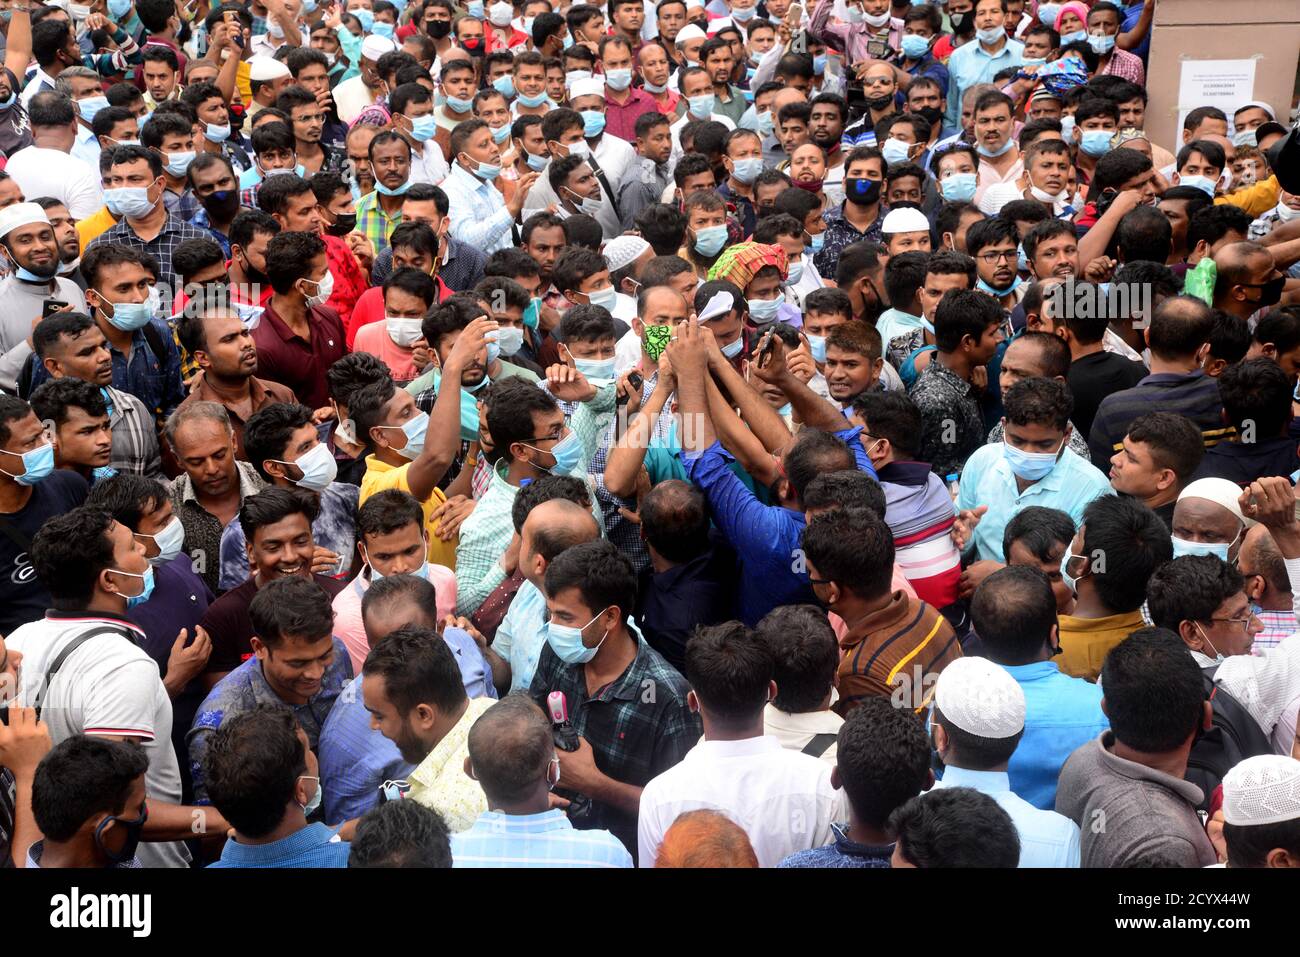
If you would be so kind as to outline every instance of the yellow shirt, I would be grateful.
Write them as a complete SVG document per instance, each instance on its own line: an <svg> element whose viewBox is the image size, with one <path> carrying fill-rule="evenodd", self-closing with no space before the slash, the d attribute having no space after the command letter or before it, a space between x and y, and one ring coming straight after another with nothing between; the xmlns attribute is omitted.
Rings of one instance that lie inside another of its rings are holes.
<svg viewBox="0 0 1300 957"><path fill-rule="evenodd" d="M247 60L242 60L237 68L235 86L238 93L240 101L245 104L252 104L252 96L250 76L250 66Z"/></svg>
<svg viewBox="0 0 1300 957"><path fill-rule="evenodd" d="M1217 197L1215 203L1221 205L1235 205L1253 217L1261 216L1276 206L1280 196L1280 186L1275 176L1271 175L1266 179L1245 188L1237 190L1225 196Z"/></svg>
<svg viewBox="0 0 1300 957"><path fill-rule="evenodd" d="M388 489L397 489L411 494L407 476L410 463L395 466L381 461L374 454L366 457L366 471L361 482L358 508L372 495ZM431 517L439 506L447 501L443 491L435 487L429 499L421 503L424 511L426 532L429 543L428 561L454 570L458 535L449 541L442 541L435 533L440 524Z"/></svg>
<svg viewBox="0 0 1300 957"><path fill-rule="evenodd" d="M90 242L117 224L117 219L108 211L107 206L103 206L100 210L88 217L77 222L76 227L80 245L80 252L84 255L86 248Z"/></svg>
<svg viewBox="0 0 1300 957"><path fill-rule="evenodd" d="M1059 617L1061 655L1056 661L1062 673L1096 682L1107 652L1135 631L1146 626L1139 609L1129 613L1093 619L1064 615Z"/></svg>
<svg viewBox="0 0 1300 957"><path fill-rule="evenodd" d="M411 788L406 797L440 813L452 833L468 830L482 813L490 809L480 784L466 775L464 765L468 752L467 741L470 728L481 714L496 703L495 699L483 697L469 700L466 710L457 723L408 777Z"/></svg>

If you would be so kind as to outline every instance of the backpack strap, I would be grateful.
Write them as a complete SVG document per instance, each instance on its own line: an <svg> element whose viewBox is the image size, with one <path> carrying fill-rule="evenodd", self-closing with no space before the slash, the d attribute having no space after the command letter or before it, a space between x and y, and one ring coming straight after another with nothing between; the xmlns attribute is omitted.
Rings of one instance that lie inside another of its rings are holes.
<svg viewBox="0 0 1300 957"><path fill-rule="evenodd" d="M90 639L103 634L115 634L126 637L120 627L109 626L89 629L68 642L56 657L44 674L42 682L31 703L38 721L51 684L68 657Z"/></svg>
<svg viewBox="0 0 1300 957"><path fill-rule="evenodd" d="M801 753L817 758L821 757L837 739L837 734L831 733L820 733L814 735L806 745L801 749Z"/></svg>

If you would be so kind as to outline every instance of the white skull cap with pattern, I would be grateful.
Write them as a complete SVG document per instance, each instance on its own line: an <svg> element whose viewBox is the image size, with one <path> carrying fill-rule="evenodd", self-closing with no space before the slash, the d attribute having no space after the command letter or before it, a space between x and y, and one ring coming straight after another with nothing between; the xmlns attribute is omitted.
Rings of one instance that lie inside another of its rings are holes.
<svg viewBox="0 0 1300 957"><path fill-rule="evenodd" d="M568 87L570 101L581 97L594 95L602 98L606 98L605 82L603 77L592 76L579 79L572 82Z"/></svg>
<svg viewBox="0 0 1300 957"><path fill-rule="evenodd" d="M696 39L706 39L707 37L704 31L692 23L683 27L678 33L674 40L675 45L682 46L685 42Z"/></svg>
<svg viewBox="0 0 1300 957"><path fill-rule="evenodd" d="M364 38L361 49L361 57L376 63L384 54L399 49L393 40L373 34L369 34Z"/></svg>
<svg viewBox="0 0 1300 957"><path fill-rule="evenodd" d="M1242 513L1239 500L1242 490L1235 482L1222 478L1201 478L1186 485L1178 496L1178 501L1190 498L1200 498L1220 505L1229 511L1237 519L1249 527L1255 526L1256 522Z"/></svg>
<svg viewBox="0 0 1300 957"><path fill-rule="evenodd" d="M615 272L629 265L651 248L649 242L640 236L622 235L606 243L603 252L611 272Z"/></svg>
<svg viewBox="0 0 1300 957"><path fill-rule="evenodd" d="M1026 706L1024 694L1019 685L1006 670L984 658L963 657L949 663L940 674L936 683L934 703L946 721L973 735L996 739L1011 737L1024 729Z"/></svg>
<svg viewBox="0 0 1300 957"><path fill-rule="evenodd" d="M1259 755L1242 760L1226 774L1222 780L1224 821L1235 826L1265 825L1285 822L1300 818L1300 761L1285 755Z"/></svg>
<svg viewBox="0 0 1300 957"><path fill-rule="evenodd" d="M45 210L38 204L34 202L15 203L0 210L0 237L6 236L11 231L22 226L37 223L49 224L48 216Z"/></svg>
<svg viewBox="0 0 1300 957"><path fill-rule="evenodd" d="M911 207L900 207L890 211L885 217L881 226L882 234L891 234L913 232L929 231L930 225L925 215L918 209Z"/></svg>

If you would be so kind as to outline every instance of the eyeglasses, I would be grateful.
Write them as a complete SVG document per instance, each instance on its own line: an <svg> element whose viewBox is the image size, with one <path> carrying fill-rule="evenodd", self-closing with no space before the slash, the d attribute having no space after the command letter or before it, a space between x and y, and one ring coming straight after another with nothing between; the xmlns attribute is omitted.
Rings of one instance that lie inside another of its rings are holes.
<svg viewBox="0 0 1300 957"><path fill-rule="evenodd" d="M992 251L982 252L977 255L978 259L987 265L993 265L999 261L1014 262L1018 256L1018 250L1012 249L1003 251Z"/></svg>
<svg viewBox="0 0 1300 957"><path fill-rule="evenodd" d="M1258 617L1252 612L1248 612L1246 618L1210 618L1209 621L1216 623L1231 623L1238 624L1242 627L1243 633L1249 634L1250 623Z"/></svg>

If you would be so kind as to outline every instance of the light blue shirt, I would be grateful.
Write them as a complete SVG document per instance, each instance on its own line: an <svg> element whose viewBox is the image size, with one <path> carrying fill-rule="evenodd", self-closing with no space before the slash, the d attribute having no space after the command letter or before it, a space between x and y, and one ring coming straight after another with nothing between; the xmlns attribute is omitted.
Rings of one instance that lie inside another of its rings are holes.
<svg viewBox="0 0 1300 957"><path fill-rule="evenodd" d="M94 170L98 171L101 147L97 138L91 129L78 123L75 142L70 152L72 156L85 162Z"/></svg>
<svg viewBox="0 0 1300 957"><path fill-rule="evenodd" d="M491 182L482 180L455 161L441 187L448 197L452 237L488 254L514 245L511 228L514 218L506 207L503 195Z"/></svg>
<svg viewBox="0 0 1300 957"><path fill-rule="evenodd" d="M1025 728L1020 742L1010 761L1008 770L1012 791L1035 807L1046 810L1054 810L1058 778L1064 762L1075 749L1099 737L1110 725L1101 708L1102 690L1099 685L1062 673L1056 663L1051 660L1016 666L1002 666L1017 682L1025 695L1026 707Z"/></svg>
<svg viewBox="0 0 1300 957"><path fill-rule="evenodd" d="M924 321L922 317L912 315L891 307L880 315L876 325L882 340L882 347L887 351L890 341L894 338L924 327Z"/></svg>
<svg viewBox="0 0 1300 957"><path fill-rule="evenodd" d="M957 506L960 511L983 505L989 507L975 528L966 552L974 548L976 559L1004 562L1002 543L1005 527L1016 514L1030 505L1052 508L1068 513L1077 527L1088 504L1103 494L1115 494L1104 473L1067 448L1046 476L1019 492L1016 478L1006 460L1002 442L980 447L968 458L961 474Z"/></svg>
<svg viewBox="0 0 1300 957"><path fill-rule="evenodd" d="M547 608L544 596L531 582L525 580L517 592L496 632L492 645L493 650L510 664L511 672L511 693L529 689L542 650L547 640Z"/></svg>
<svg viewBox="0 0 1300 957"><path fill-rule="evenodd" d="M509 815L494 811L482 812L470 830L451 835L451 849L454 868L486 867L499 868L632 868L633 862L630 854L620 841L608 831L599 829L576 830L562 810L552 809L545 812L528 815Z"/></svg>
<svg viewBox="0 0 1300 957"><path fill-rule="evenodd" d="M320 784L323 790L322 800L326 821L336 825L360 816L378 804L379 788L385 780L405 779L416 767L403 759L396 745L371 725L371 715L364 707L361 688L362 676L358 675L339 695L321 732L318 749Z"/></svg>
<svg viewBox="0 0 1300 957"><path fill-rule="evenodd" d="M1010 39L995 53L990 53L975 39L954 50L947 64L950 80L945 125L958 129L961 117L961 103L964 92L979 83L992 82L994 75L1003 70L1015 66L1020 66L1023 61L1023 43Z"/></svg>
<svg viewBox="0 0 1300 957"><path fill-rule="evenodd" d="M1064 815L1036 808L1012 792L1007 772L978 771L948 766L941 781L935 783L935 787L967 787L985 794L994 799L1007 813L1016 827L1021 845L1020 868L1076 868L1080 866L1080 832L1078 826Z"/></svg>

